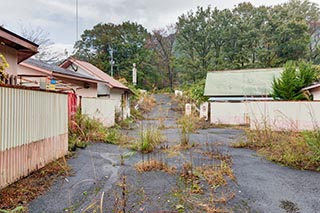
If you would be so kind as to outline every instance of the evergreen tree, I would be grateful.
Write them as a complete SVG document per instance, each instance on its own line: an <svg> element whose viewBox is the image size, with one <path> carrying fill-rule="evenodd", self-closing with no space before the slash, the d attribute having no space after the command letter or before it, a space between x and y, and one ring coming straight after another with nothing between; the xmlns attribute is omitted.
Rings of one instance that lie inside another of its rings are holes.
<svg viewBox="0 0 320 213"><path fill-rule="evenodd" d="M273 90L272 95L274 99L289 100L309 100L313 97L308 96L301 91L301 89L311 84L317 80L317 75L318 73L316 67L309 63L303 62L296 62L290 61L285 64L284 69L282 73L280 78L273 80L273 86L272 84Z"/></svg>

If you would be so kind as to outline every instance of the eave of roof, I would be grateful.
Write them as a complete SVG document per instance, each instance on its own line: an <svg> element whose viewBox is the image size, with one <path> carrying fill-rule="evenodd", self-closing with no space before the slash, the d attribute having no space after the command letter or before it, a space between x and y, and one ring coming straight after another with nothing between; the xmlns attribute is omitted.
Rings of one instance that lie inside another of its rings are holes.
<svg viewBox="0 0 320 213"><path fill-rule="evenodd" d="M317 83L316 83L307 87L304 87L301 91L311 90L316 88L320 87L320 82L319 82Z"/></svg>
<svg viewBox="0 0 320 213"><path fill-rule="evenodd" d="M26 61L21 63L20 65L36 70L40 72L45 73L51 76L56 77L63 77L71 79L78 80L86 82L97 83L108 83L102 80L96 79L81 75L81 74L74 75L71 71L66 70L63 72L59 72L53 69L47 68L43 68L31 62L36 60L32 60L30 59ZM58 68L64 70L63 68L56 66ZM56 65L47 65L50 66L54 66ZM44 63L40 62L43 64L46 64Z"/></svg>
<svg viewBox="0 0 320 213"><path fill-rule="evenodd" d="M233 102L250 101L268 101L275 100L271 97L212 97L208 99L210 100L208 101L219 102L229 102L227 101Z"/></svg>
<svg viewBox="0 0 320 213"><path fill-rule="evenodd" d="M30 57L35 54L38 53L38 45L14 33L0 26L0 43L2 42L6 45L17 50L18 54L18 63L19 63Z"/></svg>
<svg viewBox="0 0 320 213"><path fill-rule="evenodd" d="M76 59L71 57L63 62L60 66L64 68L65 68L69 67L72 63L78 66L95 76L99 77L99 78L104 80L108 82L106 83L108 86L108 87L112 88L116 88L120 89L133 93L130 89L121 83L104 72L93 65L87 62L79 60ZM93 70L89 67L87 66L92 66L92 68L96 69L95 71Z"/></svg>

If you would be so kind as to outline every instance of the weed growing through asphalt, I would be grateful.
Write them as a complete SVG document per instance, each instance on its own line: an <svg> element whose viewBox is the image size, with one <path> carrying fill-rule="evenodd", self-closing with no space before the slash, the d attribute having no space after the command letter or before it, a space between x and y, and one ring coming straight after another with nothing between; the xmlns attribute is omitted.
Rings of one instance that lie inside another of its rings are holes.
<svg viewBox="0 0 320 213"><path fill-rule="evenodd" d="M156 147L158 145L161 143L163 136L161 132L156 126L152 125L144 126L143 123L140 126L140 130L139 134L140 136L139 140L132 145L132 149L139 151L143 153L148 153L153 152L153 151Z"/></svg>
<svg viewBox="0 0 320 213"><path fill-rule="evenodd" d="M169 166L165 163L161 161L155 160L149 160L147 161L139 162L139 163L135 165L136 170L141 173L143 172L156 171L162 171L166 172L170 174L174 174L176 170L174 167L171 167Z"/></svg>
<svg viewBox="0 0 320 213"><path fill-rule="evenodd" d="M198 117L193 115L187 116L189 115L184 115L176 122L179 124L180 130L180 145L183 146L188 146L189 144L190 138L190 134L196 130L197 129L197 125L199 121Z"/></svg>
<svg viewBox="0 0 320 213"><path fill-rule="evenodd" d="M177 207L183 211L202 212L228 212L232 211L226 207L228 201L235 197L235 192L229 190L228 184L237 182L233 173L231 156L223 152L219 149L220 143L216 142L206 142L205 144L199 145L196 149L189 153L189 157L184 160L179 172L179 176L182 183L173 191L173 195L178 199ZM193 155L194 151L202 154L200 155Z"/></svg>
<svg viewBox="0 0 320 213"><path fill-rule="evenodd" d="M148 93L144 93L143 95L142 93L139 102L138 100L139 108L140 109L144 112L148 112L152 111L152 110L155 106L156 105L156 101L153 95Z"/></svg>

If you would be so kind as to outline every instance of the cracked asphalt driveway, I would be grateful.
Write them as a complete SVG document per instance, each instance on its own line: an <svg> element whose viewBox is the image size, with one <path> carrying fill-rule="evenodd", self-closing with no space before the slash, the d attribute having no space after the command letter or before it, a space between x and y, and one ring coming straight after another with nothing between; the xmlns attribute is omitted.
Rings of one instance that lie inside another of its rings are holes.
<svg viewBox="0 0 320 213"><path fill-rule="evenodd" d="M28 209L31 212L83 212L91 205L93 200L99 201L103 192L105 196L104 212L114 212L114 202L110 198L119 180L119 175L125 173L131 184L144 185L145 189L135 196L149 196L149 205L142 205L131 210L131 212L155 212L165 210L174 210L171 204L161 202L150 198L152 194L159 198L165 196L162 191L169 190L175 183L176 178L163 173L152 172L140 177L132 166L141 160L141 155L138 154L128 157L121 166L120 155L131 151L115 145L97 143L89 146L83 150L77 150L76 156L68 161L73 170L74 175L67 178L56 181L50 190L29 204ZM232 211L237 212L304 212L309 213L320 212L320 172L302 171L282 166L268 161L257 155L254 150L230 148L230 144L243 134L242 130L209 128L201 130L191 136L190 140L196 143L202 143L207 140L223 144L218 147L233 158L233 170L237 180L236 184L231 186L236 193L235 198L231 201ZM151 118L156 118L166 110L165 125L172 127L162 130L168 143L176 143L179 139L179 130L174 127L177 114L171 108L171 101L169 95L155 95L158 104L153 112L147 115L149 119L144 122L157 122ZM126 132L126 134L137 135L137 129ZM141 189L136 189L137 193Z"/></svg>

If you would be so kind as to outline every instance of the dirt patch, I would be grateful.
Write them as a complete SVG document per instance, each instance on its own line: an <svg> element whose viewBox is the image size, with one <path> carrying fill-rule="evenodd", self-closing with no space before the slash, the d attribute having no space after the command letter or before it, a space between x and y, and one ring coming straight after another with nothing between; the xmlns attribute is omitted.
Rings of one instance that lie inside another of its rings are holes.
<svg viewBox="0 0 320 213"><path fill-rule="evenodd" d="M280 203L279 207L285 210L286 212L287 213L298 213L300 212L298 207L297 206L297 205L290 201L286 200L281 200Z"/></svg>
<svg viewBox="0 0 320 213"><path fill-rule="evenodd" d="M0 191L0 209L5 210L12 210L18 208L22 210L25 209L27 203L34 199L46 191L49 190L54 181L58 178L68 176L70 173L70 168L67 164L65 158L61 158L49 164L43 168L33 173L27 177L20 180L1 190Z"/></svg>

